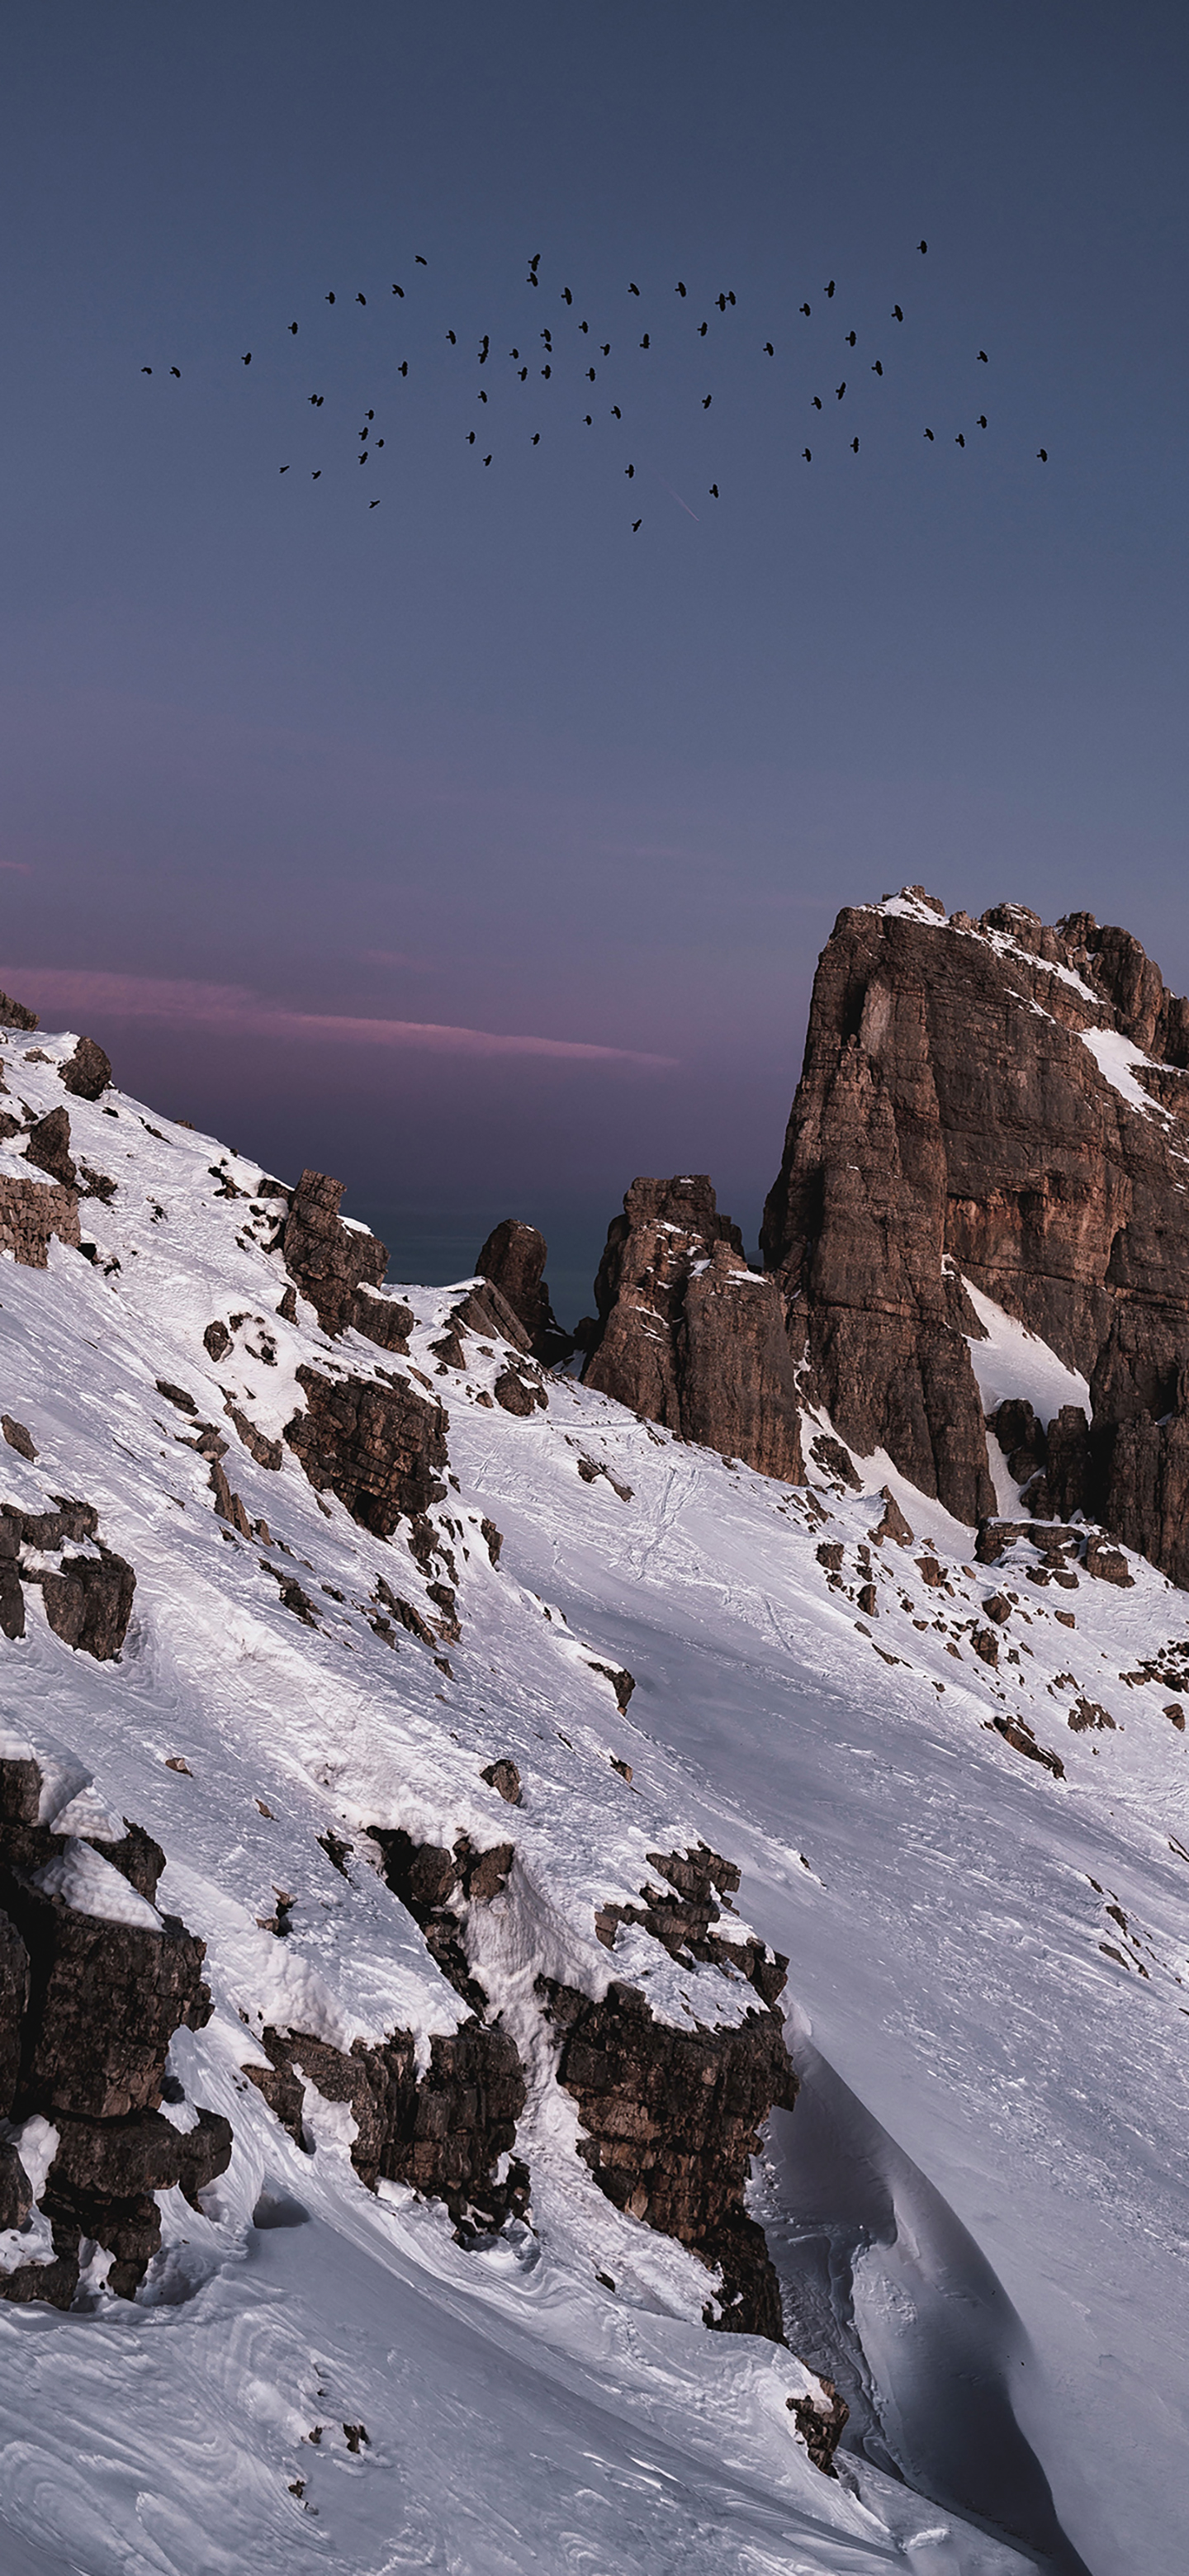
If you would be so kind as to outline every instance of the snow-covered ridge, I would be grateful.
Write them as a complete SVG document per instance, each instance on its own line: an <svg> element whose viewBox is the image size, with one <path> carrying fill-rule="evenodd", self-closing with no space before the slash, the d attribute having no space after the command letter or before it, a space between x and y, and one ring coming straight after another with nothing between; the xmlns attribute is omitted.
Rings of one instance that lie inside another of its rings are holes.
<svg viewBox="0 0 1189 2576"><path fill-rule="evenodd" d="M8 2362L0 2536L39 2575L227 2576L319 2564L352 2576L435 2562L488 2576L535 2568L852 2571L933 2566L997 2576L1039 2560L954 2510L936 2312L968 2313L971 2274L945 2216L968 2231L1024 2327L1011 2349L1011 2400L1092 2576L1172 2576L1179 2563L1178 2439L1185 2411L1178 2171L1185 2001L1186 1739L1167 1715L1184 1601L1137 1559L1130 1589L1055 1574L1026 1539L993 1569L974 1563L973 1535L893 1483L913 1541L878 1540L889 1462L861 1461L858 1493L813 1465L806 1488L785 1487L682 1444L569 1379L547 1378L548 1408L513 1418L492 1396L508 1347L465 1333L461 1369L434 1355L460 1290L399 1290L415 1316L407 1357L277 1314L285 1282L257 1166L113 1093L68 1104L73 1149L116 1185L81 1211L97 1260L51 1243L47 1271L0 1268L4 1410L30 1431L36 1460L0 1446L0 1492L31 1512L77 1494L138 1575L133 1621L118 1665L70 1652L29 1590L27 1637L1 1646L10 1759L64 1748L46 1819L103 1871L104 1818L136 1817L167 1850L159 1901L206 1939L214 2019L177 2037L171 2062L187 2096L231 2118L236 2152L199 2212L166 2193L166 2243L134 2308L105 2297L68 2318L0 2306ZM636 1926L601 1944L595 1911L638 1902L661 1855L702 1840L745 1868L731 1939L755 1929L786 1952L807 2093L756 2182L795 2317L842 2335L828 2298L808 2299L824 2220L842 2300L853 2254L880 2376L870 2404L907 2485L853 2451L837 2484L810 2467L788 2405L813 2394L815 2356L703 2330L707 2275L694 2256L610 2204L582 2161L534 1990L541 1974L593 1996L630 1977L668 2027L736 2027L757 2000L740 1975L678 1963ZM375 1827L442 1845L515 1843L514 1871L470 1925L471 1962L530 2065L530 2100L517 2142L533 2173L532 2223L467 2252L440 2208L395 2185L366 2193L350 2163L352 2116L304 2080L306 2152L245 2077L266 2028L301 2030L341 2050L413 2027L423 2055L466 2014L378 1867ZM446 1401L452 1481L434 1522L455 1563L456 1639L403 1527L386 1543L311 1489L284 1437L304 1364L336 1377L390 1374ZM874 2230L865 2274L841 2204L814 2213L784 2158L826 2094L813 2049L899 2154L896 2247ZM65 1099L56 1071L74 1040L3 1034L8 1094L39 1116ZM220 1520L194 1425L215 1425L253 1536ZM1034 1394L1048 1362L995 1327L1000 1391ZM524 1803L511 1809L481 1775L501 1755L517 1763ZM970 2381L980 2424L1001 2390L989 2342ZM235 1431L228 1401L283 1451L266 1469ZM1007 1724L1061 1753L1063 1781L1013 1746ZM427 1644L386 1613L380 1580L435 1632ZM1001 2509L1024 2510L1019 2435ZM202 1341L213 1319L231 1336L219 1363ZM291 1579L312 1607L312 1626L282 1598ZM625 1713L607 1671L636 1679ZM1114 1724L1071 1723L1085 1700Z"/></svg>

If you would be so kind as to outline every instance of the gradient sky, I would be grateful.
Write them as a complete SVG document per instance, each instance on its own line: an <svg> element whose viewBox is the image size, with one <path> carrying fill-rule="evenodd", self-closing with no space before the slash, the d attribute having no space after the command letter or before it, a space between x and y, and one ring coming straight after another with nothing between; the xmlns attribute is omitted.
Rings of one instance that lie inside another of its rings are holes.
<svg viewBox="0 0 1189 2576"><path fill-rule="evenodd" d="M514 1212L545 1227L559 1311L582 1308L607 1222L636 1171L708 1170L751 1239L780 1155L815 960L837 908L915 880L976 912L1003 898L1127 922L1182 991L1186 984L1186 186L1189 20L1183 5L753 0L433 0L233 0L42 0L7 14L0 119L5 570L0 592L0 976L55 1024L93 1030L125 1084L292 1177L305 1162L334 1171L393 1248L395 1276L460 1276L492 1221ZM565 321L563 282L614 342L651 325L664 366L631 380L630 446L534 389L539 450L492 375L490 472L470 448L478 334L505 346ZM850 364L859 458L808 409L807 344L827 392ZM387 424L383 482L349 470L365 405ZM907 310L880 412L864 358L888 347L892 301ZM692 351L692 316L729 285L733 327ZM952 433L985 406L990 430L961 452ZM444 325L471 351L451 377Z"/></svg>

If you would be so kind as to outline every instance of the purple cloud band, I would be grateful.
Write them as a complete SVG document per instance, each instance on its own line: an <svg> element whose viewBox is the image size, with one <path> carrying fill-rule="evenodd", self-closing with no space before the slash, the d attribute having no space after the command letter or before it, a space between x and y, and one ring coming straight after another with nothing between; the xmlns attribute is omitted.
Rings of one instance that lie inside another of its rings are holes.
<svg viewBox="0 0 1189 2576"><path fill-rule="evenodd" d="M101 971L0 965L0 985L29 995L42 1012L63 1012L72 1020L91 1014L214 1026L243 1035L389 1047L410 1047L433 1052L481 1056L535 1056L581 1062L633 1065L644 1069L671 1069L678 1058L561 1038L500 1033L447 1025L371 1017L291 1011L241 987Z"/></svg>

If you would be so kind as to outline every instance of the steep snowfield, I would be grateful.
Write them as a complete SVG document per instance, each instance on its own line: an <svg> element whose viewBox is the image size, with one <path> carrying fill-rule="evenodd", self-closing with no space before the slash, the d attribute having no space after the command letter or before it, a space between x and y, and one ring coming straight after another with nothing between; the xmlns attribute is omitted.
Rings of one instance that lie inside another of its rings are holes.
<svg viewBox="0 0 1189 2576"><path fill-rule="evenodd" d="M1098 2576L1182 2576L1188 2503L1184 2144L1189 1952L1186 1739L1163 1714L1174 1688L1122 1678L1189 1630L1185 1598L1136 1560L1133 1587L1034 1585L1035 1551L975 1568L972 1536L869 1461L862 1492L793 1492L664 1435L562 1375L527 1420L481 1403L507 1353L468 1337L461 1371L430 1354L456 1292L401 1290L417 1316L409 1363L276 1313L284 1282L255 1166L113 1093L68 1104L74 1153L118 1185L81 1211L96 1262L53 1244L46 1274L0 1263L3 1410L31 1429L37 1463L0 1448L0 1500L82 1496L138 1577L133 1623L118 1664L70 1652L29 1594L29 1635L3 1654L2 1724L35 1747L95 1869L94 1805L145 1824L169 1854L159 1899L205 1939L215 2018L173 2044L186 2095L232 2118L236 2152L201 2215L167 2194L165 2244L134 2304L103 2293L70 2314L0 2305L1 2576L283 2576L310 2565L348 2576L434 2568L462 2576L639 2576L1077 2568ZM630 1974L664 2020L736 2021L755 1996L733 1973L681 1971L642 1934L620 1934L613 1959L592 1940L594 1907L639 1890L647 1853L699 1835L743 1865L742 1917L791 1957L787 2003L804 2089L794 2114L776 2114L751 2196L787 2288L791 2352L701 2325L709 2275L693 2256L612 2208L575 2153L576 2107L553 2085L532 1983L543 1970L590 1991ZM484 1917L481 1976L530 2066L519 2146L533 2173L532 2222L466 2252L441 2206L355 2177L348 2116L306 2087L314 2155L295 2147L241 2071L267 2022L331 2039L452 2030L466 2011L369 1859L365 1828L397 1824L424 1838L516 1839L518 1868ZM290 1450L276 1473L257 1465L229 1427L225 1398L274 1438L295 1409L300 1361L328 1370L418 1369L447 1404L461 1641L431 1648L375 1632L377 1576L433 1615L402 1531L385 1544L315 1496ZM844 2382L853 2416L837 2482L812 2468L785 2402L811 2385L797 2352ZM219 1519L189 1418L156 1391L179 1386L230 1441L227 1478L270 1538L245 1540ZM9 1092L36 1114L65 1101L55 1069L74 1041L3 1033ZM1012 1713L1062 1757L1064 1781L1010 1747L990 1722ZM1014 1596L993 1667L970 1644L995 1591ZM478 1775L505 1753L521 1768L525 1804L513 1814ZM915 1545L871 1544L889 1483L914 1527ZM232 1349L213 1365L202 1330L236 1316ZM626 1717L596 1662L636 1677ZM1116 1721L1076 1733L1066 1721L1084 1698ZM310 1628L280 1598L295 1574L317 1615ZM1012 1351L1002 1335L994 1391L1010 1393ZM497 1568L479 1530L487 1514L505 1535ZM343 1872L323 1847L329 1829L352 1847Z"/></svg>

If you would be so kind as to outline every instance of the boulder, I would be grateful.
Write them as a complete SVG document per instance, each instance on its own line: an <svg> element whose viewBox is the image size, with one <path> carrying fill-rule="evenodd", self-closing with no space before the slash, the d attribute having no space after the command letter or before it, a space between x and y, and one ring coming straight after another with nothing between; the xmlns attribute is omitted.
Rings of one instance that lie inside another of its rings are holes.
<svg viewBox="0 0 1189 2576"><path fill-rule="evenodd" d="M70 1150L70 1122L66 1110L59 1106L38 1119L28 1131L24 1157L66 1188L74 1188L78 1174Z"/></svg>
<svg viewBox="0 0 1189 2576"><path fill-rule="evenodd" d="M69 1093L89 1101L98 1100L113 1078L111 1064L105 1052L93 1039L84 1035L78 1039L73 1055L59 1066L59 1078Z"/></svg>
<svg viewBox="0 0 1189 2576"><path fill-rule="evenodd" d="M79 1912L63 1900L10 1878L5 1901L30 1958L29 2042L20 2085L29 2105L52 2117L59 2111L106 2121L156 2107L160 2100L168 2045L178 2026L201 2027L210 2016L210 1998L200 1974L205 1947L176 1917L166 1916L159 1929Z"/></svg>
<svg viewBox="0 0 1189 2576"><path fill-rule="evenodd" d="M48 1246L51 1236L76 1249L81 1245L77 1192L63 1183L40 1182L3 1174L0 1178L0 1249L11 1251L18 1265L44 1270L48 1265Z"/></svg>

